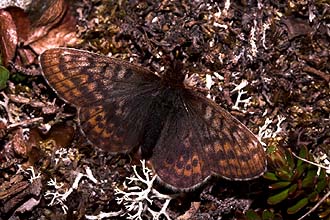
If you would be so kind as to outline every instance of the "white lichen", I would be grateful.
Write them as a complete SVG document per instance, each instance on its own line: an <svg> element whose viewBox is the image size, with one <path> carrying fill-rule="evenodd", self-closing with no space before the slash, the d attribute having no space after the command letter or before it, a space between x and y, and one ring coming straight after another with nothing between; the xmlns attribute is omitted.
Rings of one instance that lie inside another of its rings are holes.
<svg viewBox="0 0 330 220"><path fill-rule="evenodd" d="M126 219L137 220L142 220L145 216L149 216L151 215L153 219L159 219L160 216L163 216L167 219L171 219L166 211L166 210L171 200L171 196L161 194L157 190L153 188L153 184L156 178L156 177L148 167L146 167L144 159L141 161L142 167L142 176L138 172L136 166L133 166L134 175L127 178L127 184L125 180L123 190L117 187L115 190L116 199L118 204L124 204L125 209L122 216L126 216ZM163 201L162 207L160 211L153 210L150 206L154 200Z"/></svg>
<svg viewBox="0 0 330 220"><path fill-rule="evenodd" d="M54 178L47 182L47 185L50 186L54 187L55 191L49 191L51 190L46 191L44 196L46 199L50 199L51 197L51 201L49 202L48 206L60 205L64 213L67 214L68 206L64 203L68 195L69 195L67 190L66 189L64 193L59 192L58 190L62 189L62 188L64 184L58 184L56 180L56 178Z"/></svg>
<svg viewBox="0 0 330 220"><path fill-rule="evenodd" d="M268 49L266 45L266 31L271 28L270 27L271 24L269 20L268 22L263 24L262 35L262 40L261 38L262 42L262 46L263 44L264 49Z"/></svg>
<svg viewBox="0 0 330 220"><path fill-rule="evenodd" d="M36 176L36 172L34 171L34 167L32 166L28 167L30 168L26 168L28 169L26 170L31 172L31 175L29 181L31 183L35 180L40 178L41 176L41 175L39 172Z"/></svg>
<svg viewBox="0 0 330 220"><path fill-rule="evenodd" d="M209 91L214 84L214 82L211 75L210 74L206 74L205 83L206 81L206 87L208 90ZM210 91L207 96L207 98L211 99L211 96Z"/></svg>
<svg viewBox="0 0 330 220"><path fill-rule="evenodd" d="M78 153L76 149L74 148L68 148L70 149L65 148L61 148L55 151L55 162L56 166L59 162L63 162L66 165L70 164L72 160L69 158L75 158L75 155Z"/></svg>
<svg viewBox="0 0 330 220"><path fill-rule="evenodd" d="M255 19L253 23L254 24L251 28L249 39L250 49L250 53L251 51L250 55L247 56L252 60L256 57L258 52L257 45L256 40L257 42L256 36L257 26L257 22Z"/></svg>
<svg viewBox="0 0 330 220"><path fill-rule="evenodd" d="M263 125L259 127L259 129L258 136L260 141L264 146L266 145L262 140L262 139L273 138L277 137L279 133L283 131L282 124L285 120L286 118L283 116L277 115L277 120L276 127L272 126L271 125L273 121L273 120L266 117L266 119Z"/></svg>
<svg viewBox="0 0 330 220"><path fill-rule="evenodd" d="M17 169L16 174L23 174L21 173L25 174L29 174L23 167L21 164L16 164L17 168L18 166L18 171Z"/></svg>
<svg viewBox="0 0 330 220"><path fill-rule="evenodd" d="M85 174L78 172L76 177L71 187L67 189L64 189L64 184L62 183L57 183L56 179L49 179L51 180L47 182L47 185L52 187L55 189L46 191L45 195L43 196L47 199L51 199L50 204L49 202L48 206L60 205L62 209L64 214L67 214L68 207L65 203L66 200L71 193L78 188L80 180L84 177L88 177L87 178L95 183L99 183L93 175L89 167L87 167L89 166L85 167L86 174Z"/></svg>
<svg viewBox="0 0 330 220"><path fill-rule="evenodd" d="M248 93L242 89L248 85L248 81L246 80L242 80L242 82L238 85L230 92L232 93L236 93L237 91L237 98L234 105L233 104L232 109L239 110L245 113L247 108L250 104L250 101L252 97L249 97L245 99L242 98L242 95L244 95ZM240 107L241 102L243 104L243 108Z"/></svg>

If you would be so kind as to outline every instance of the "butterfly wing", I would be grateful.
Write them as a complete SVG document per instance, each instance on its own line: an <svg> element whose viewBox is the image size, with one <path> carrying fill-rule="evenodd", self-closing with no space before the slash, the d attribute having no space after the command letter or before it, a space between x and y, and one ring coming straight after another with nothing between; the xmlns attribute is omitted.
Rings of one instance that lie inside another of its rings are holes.
<svg viewBox="0 0 330 220"><path fill-rule="evenodd" d="M265 153L262 146L254 135L240 122L223 109L203 96L192 91L185 90L180 98L172 114L169 114L151 159L154 169L161 181L175 188L188 190L197 186L213 175L217 175L230 180L247 180L258 177L264 173L266 165Z"/></svg>
<svg viewBox="0 0 330 220"><path fill-rule="evenodd" d="M78 117L81 129L89 141L96 146L111 152L125 152L138 145L141 141L141 137L144 124L144 120L149 114L149 108L153 101L158 88L159 77L147 69L119 60L80 50L64 48L56 48L45 51L40 57L40 62L43 74L48 83L61 98L77 107L78 111Z"/></svg>

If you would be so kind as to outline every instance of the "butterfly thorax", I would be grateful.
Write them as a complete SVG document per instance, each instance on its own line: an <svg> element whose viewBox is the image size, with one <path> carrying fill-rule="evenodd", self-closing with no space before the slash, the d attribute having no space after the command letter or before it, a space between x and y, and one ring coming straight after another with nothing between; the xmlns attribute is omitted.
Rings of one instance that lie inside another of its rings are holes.
<svg viewBox="0 0 330 220"><path fill-rule="evenodd" d="M166 70L162 77L162 82L165 86L176 87L183 87L183 83L185 78L185 74L182 71L182 63L176 62L174 62L170 68Z"/></svg>

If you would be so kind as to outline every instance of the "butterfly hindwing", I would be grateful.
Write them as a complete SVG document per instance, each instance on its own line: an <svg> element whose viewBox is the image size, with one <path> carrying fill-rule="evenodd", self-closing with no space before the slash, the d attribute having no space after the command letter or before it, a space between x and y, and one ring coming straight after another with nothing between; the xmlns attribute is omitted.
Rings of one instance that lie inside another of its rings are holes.
<svg viewBox="0 0 330 220"><path fill-rule="evenodd" d="M155 171L161 180L172 187L179 189L191 189L203 182L212 175L217 175L232 180L248 180L260 176L265 170L266 163L264 150L257 139L245 126L223 109L203 96L192 91L181 92L180 104L175 107L175 114L169 114L153 154L152 161Z"/></svg>

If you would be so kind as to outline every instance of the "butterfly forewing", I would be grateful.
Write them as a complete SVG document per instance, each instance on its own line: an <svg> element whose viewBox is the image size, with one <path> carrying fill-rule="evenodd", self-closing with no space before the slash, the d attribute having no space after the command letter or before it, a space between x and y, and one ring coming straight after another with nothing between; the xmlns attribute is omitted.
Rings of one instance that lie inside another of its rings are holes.
<svg viewBox="0 0 330 220"><path fill-rule="evenodd" d="M151 85L158 86L151 83L159 81L159 77L148 70L121 60L111 58L80 50L63 48L55 48L45 51L40 57L40 62L44 76L53 89L66 101L79 107L84 106L98 105L110 97L128 95L133 95L136 93L141 93L144 85Z"/></svg>
<svg viewBox="0 0 330 220"><path fill-rule="evenodd" d="M91 143L98 147L105 149L111 152L125 152L138 145L141 141L145 119L150 113L150 104L153 102L159 87L159 77L148 70L126 62L98 55L84 51L72 49L58 48L45 51L40 57L40 62L43 73L49 84L61 98L74 105L78 108L80 127L83 132Z"/></svg>
<svg viewBox="0 0 330 220"><path fill-rule="evenodd" d="M264 173L266 165L265 157L265 153L261 145L255 136L241 123L227 112L217 105L203 96L191 91L183 91L181 100L176 106L173 114L169 114L166 122L154 151L152 159L152 163L156 172L161 180L175 188L184 189L191 189L203 182L211 175L217 175L232 180L247 180L258 177Z"/></svg>

